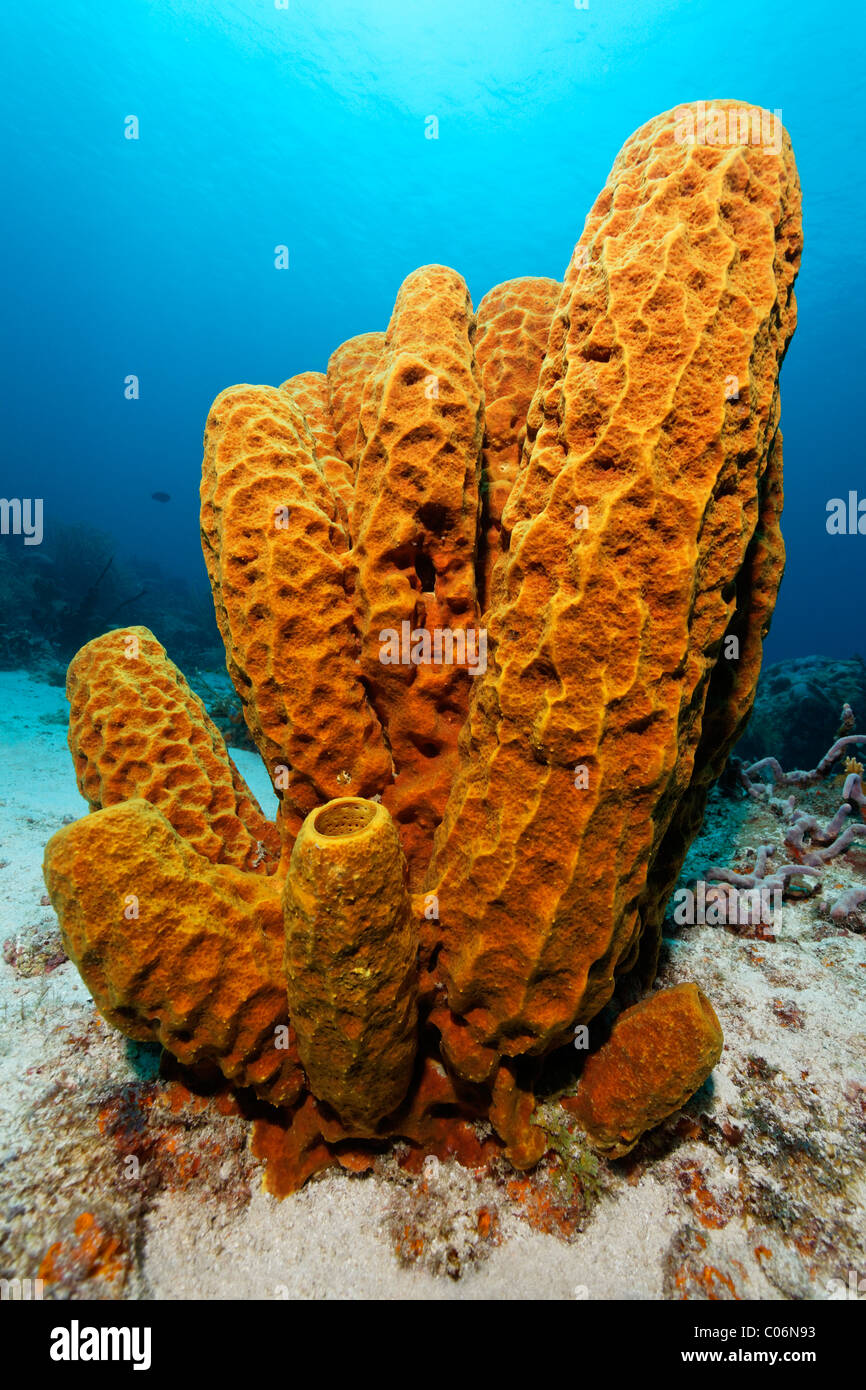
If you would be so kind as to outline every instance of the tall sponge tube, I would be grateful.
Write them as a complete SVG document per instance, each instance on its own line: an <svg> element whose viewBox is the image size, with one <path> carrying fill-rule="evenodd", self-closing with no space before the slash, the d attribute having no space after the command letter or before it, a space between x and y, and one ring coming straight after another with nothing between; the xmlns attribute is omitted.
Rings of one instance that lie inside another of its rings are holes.
<svg viewBox="0 0 866 1390"><path fill-rule="evenodd" d="M348 1131L367 1135L403 1101L410 1083L417 1044L417 935L407 884L407 866L394 823L381 802L347 796L333 800L306 816L292 852L283 898L286 939L285 961L290 1015L297 1035L299 1052L314 1094L333 1108Z"/></svg>

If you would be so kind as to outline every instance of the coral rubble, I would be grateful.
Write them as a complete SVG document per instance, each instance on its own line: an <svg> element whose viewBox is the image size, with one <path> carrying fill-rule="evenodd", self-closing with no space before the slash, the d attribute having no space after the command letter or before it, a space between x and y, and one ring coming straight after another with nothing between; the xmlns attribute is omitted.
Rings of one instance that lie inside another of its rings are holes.
<svg viewBox="0 0 866 1390"><path fill-rule="evenodd" d="M134 628L89 643L70 667L70 746L92 815L58 833L46 849L45 876L69 952L107 1017L133 1037L158 1039L185 1063L209 1062L274 1106L255 1131L273 1190L288 1191L327 1162L363 1168L365 1148L397 1135L430 1154L479 1148L466 1126L483 1118L515 1167L532 1168L549 1142L534 1118L534 1079L543 1059L602 1011L626 973L654 974L663 912L713 783L748 717L783 563L778 373L797 318L793 287L801 253L800 192L790 144L697 145L680 139L677 112L652 120L627 141L591 213L562 283L526 278L495 287L474 312L464 280L442 265L415 270L401 286L387 332L354 338L333 354L326 374L304 373L276 387L240 385L220 393L207 420L202 485L202 542L230 675L281 804L276 828L265 823L206 716L151 634ZM609 1042L587 1062L575 1106L591 1140L614 1157L688 1099L718 1061L722 1038L710 1005L694 986L658 993L620 1016Z"/></svg>

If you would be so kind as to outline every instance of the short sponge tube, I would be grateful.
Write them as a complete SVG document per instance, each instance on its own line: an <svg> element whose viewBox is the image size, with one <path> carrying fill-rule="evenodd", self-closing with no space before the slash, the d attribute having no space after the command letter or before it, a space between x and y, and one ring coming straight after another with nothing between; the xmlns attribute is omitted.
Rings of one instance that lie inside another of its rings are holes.
<svg viewBox="0 0 866 1390"><path fill-rule="evenodd" d="M333 1109L347 1130L367 1135L404 1100L411 1078L417 1045L417 930L407 886L407 865L392 818L381 802L346 796L330 801L307 815L292 851L283 897L286 940L285 965L290 1016L296 1032L299 1052L314 1095Z"/></svg>

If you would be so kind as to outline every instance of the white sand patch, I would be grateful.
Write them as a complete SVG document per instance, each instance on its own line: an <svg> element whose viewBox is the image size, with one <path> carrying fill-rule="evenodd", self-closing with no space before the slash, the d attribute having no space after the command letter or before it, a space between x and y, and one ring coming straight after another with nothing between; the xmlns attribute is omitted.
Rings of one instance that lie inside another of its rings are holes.
<svg viewBox="0 0 866 1390"><path fill-rule="evenodd" d="M360 1299L650 1299L662 1297L661 1256L678 1223L663 1188L650 1177L629 1188L598 1214L582 1237L572 1244L531 1230L516 1216L507 1217L502 1240L480 1264L457 1280L403 1267L396 1262L388 1232L390 1183L329 1172L290 1199L279 1203L259 1190L241 1218L227 1220L172 1196L161 1203L148 1223L146 1275L155 1298ZM444 1163L440 1168L442 1187L448 1189L450 1169L455 1174L454 1189L462 1188L463 1170ZM497 1201L493 1183L481 1186L478 1195Z"/></svg>

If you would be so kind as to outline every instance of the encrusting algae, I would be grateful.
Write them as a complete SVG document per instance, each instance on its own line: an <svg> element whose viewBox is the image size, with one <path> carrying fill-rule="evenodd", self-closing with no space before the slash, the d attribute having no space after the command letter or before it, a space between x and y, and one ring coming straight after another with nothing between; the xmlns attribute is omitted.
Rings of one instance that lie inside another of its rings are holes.
<svg viewBox="0 0 866 1390"><path fill-rule="evenodd" d="M800 193L791 147L684 142L680 108L650 122L627 141L591 213L562 283L523 277L489 291L475 315L463 278L441 265L415 270L401 287L387 332L361 335L336 350L325 373L305 372L276 387L239 385L221 393L208 416L202 484L202 542L231 677L281 803L276 826L265 819L204 710L151 632L139 627L111 632L86 645L69 667L70 745L90 815L57 833L46 848L45 877L67 949L107 1019L133 1038L158 1040L186 1065L208 1062L274 1108L256 1122L254 1151L268 1159L267 1185L282 1195L331 1162L359 1170L395 1135L428 1153L480 1156L492 1144L518 1168L531 1169L550 1145L534 1118L534 1083L543 1060L601 1012L628 971L654 976L664 909L708 795L749 715L783 564L778 372L795 325L794 282L801 254ZM599 1152L619 1157L701 1086L721 1055L721 1032L711 1005L693 985L657 992L620 1016L567 1105ZM497 1139L482 1142L469 1122L486 1119Z"/></svg>

